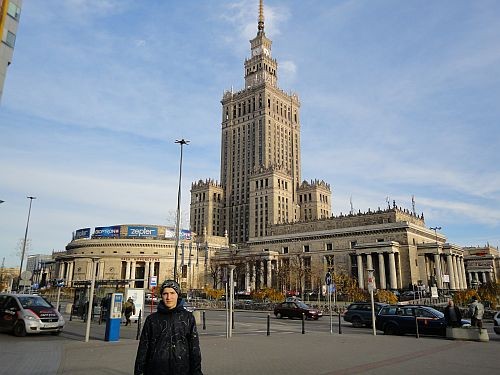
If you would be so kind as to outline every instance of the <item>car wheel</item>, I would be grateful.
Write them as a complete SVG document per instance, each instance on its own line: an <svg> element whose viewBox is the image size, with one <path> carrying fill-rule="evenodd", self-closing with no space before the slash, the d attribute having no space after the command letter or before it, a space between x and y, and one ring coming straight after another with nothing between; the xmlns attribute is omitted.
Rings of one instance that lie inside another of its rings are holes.
<svg viewBox="0 0 500 375"><path fill-rule="evenodd" d="M283 317L281 313L279 312L276 313L276 318L281 319Z"/></svg>
<svg viewBox="0 0 500 375"><path fill-rule="evenodd" d="M13 331L14 335L18 337L23 337L27 334L25 326L23 322L19 322L14 326Z"/></svg>
<svg viewBox="0 0 500 375"><path fill-rule="evenodd" d="M384 328L384 334L387 335L395 335L399 334L399 331L395 324L391 323L388 323Z"/></svg>
<svg viewBox="0 0 500 375"><path fill-rule="evenodd" d="M358 317L356 316L352 318L352 323L353 327L358 328L364 327L363 326L362 320Z"/></svg>

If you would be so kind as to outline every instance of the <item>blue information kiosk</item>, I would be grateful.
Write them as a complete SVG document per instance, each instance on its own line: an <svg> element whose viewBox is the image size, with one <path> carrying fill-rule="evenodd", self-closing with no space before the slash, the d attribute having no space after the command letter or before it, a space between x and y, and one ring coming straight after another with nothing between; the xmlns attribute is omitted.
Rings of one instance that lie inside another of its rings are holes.
<svg viewBox="0 0 500 375"><path fill-rule="evenodd" d="M113 293L111 297L111 301L109 311L109 315L106 320L105 341L118 341L120 337L120 330L121 320L123 301L123 293Z"/></svg>

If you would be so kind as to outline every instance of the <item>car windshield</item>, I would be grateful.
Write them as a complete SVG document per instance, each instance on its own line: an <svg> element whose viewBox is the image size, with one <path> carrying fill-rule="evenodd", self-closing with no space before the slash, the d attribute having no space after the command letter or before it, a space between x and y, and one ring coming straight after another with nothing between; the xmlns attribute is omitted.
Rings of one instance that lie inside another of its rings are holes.
<svg viewBox="0 0 500 375"><path fill-rule="evenodd" d="M302 302L296 302L297 306L300 308L305 309L309 309L310 307L304 303Z"/></svg>
<svg viewBox="0 0 500 375"><path fill-rule="evenodd" d="M46 300L39 296L21 296L20 295L19 300L23 308L37 307L41 307L50 308L52 307Z"/></svg>

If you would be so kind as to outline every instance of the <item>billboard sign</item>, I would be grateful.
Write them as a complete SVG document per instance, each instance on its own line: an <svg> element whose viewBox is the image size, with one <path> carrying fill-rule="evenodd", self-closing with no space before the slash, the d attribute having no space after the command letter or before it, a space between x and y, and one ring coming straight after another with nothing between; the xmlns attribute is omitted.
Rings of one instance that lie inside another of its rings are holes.
<svg viewBox="0 0 500 375"><path fill-rule="evenodd" d="M192 238L192 233L190 230L186 229L180 229L179 238L181 240L191 240ZM170 239L175 239L176 235L175 227L166 227L165 230L165 238Z"/></svg>
<svg viewBox="0 0 500 375"><path fill-rule="evenodd" d="M90 238L90 228L84 228L76 230L75 234L74 239Z"/></svg>
<svg viewBox="0 0 500 375"><path fill-rule="evenodd" d="M130 226L128 227L127 236L130 237L157 237L158 235L158 229L157 227L135 226Z"/></svg>
<svg viewBox="0 0 500 375"><path fill-rule="evenodd" d="M116 238L120 236L120 226L110 226L108 227L95 227L94 234L94 238Z"/></svg>

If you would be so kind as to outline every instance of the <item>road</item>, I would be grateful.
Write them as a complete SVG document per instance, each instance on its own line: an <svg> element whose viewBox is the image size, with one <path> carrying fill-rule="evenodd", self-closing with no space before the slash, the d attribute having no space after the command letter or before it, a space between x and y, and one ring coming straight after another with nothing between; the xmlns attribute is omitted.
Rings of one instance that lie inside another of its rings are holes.
<svg viewBox="0 0 500 375"><path fill-rule="evenodd" d="M500 336L493 333L491 323L485 323L490 335L490 342L484 343L451 341L436 337L390 336L378 335L374 337L370 328L354 328L348 323L342 322L342 335L338 334L338 317L334 324L334 333L330 334L329 318L326 316L317 321L305 321L305 334L302 334L302 320L278 319L270 316L271 336L266 336L267 312L235 311L235 327L232 339L226 339L226 312L218 310L206 310L206 330L201 323L199 327L205 374L288 374L379 374L396 373L415 374L424 372L428 375L445 373L466 374L471 372L500 373L498 354L500 347ZM90 342L84 344L85 323L78 318L66 324L64 332L60 336L42 335L19 338L4 333L0 334L0 373L19 375L72 374L131 374L138 342L136 341L137 325L121 328L120 342L109 343L104 341L105 325L92 324Z"/></svg>

